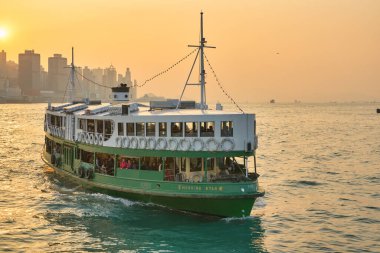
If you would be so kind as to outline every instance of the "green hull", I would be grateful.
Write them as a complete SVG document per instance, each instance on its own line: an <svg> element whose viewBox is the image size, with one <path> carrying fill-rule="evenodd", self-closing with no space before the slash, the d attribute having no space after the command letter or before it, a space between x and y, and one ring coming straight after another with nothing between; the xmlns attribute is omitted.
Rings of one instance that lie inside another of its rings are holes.
<svg viewBox="0 0 380 253"><path fill-rule="evenodd" d="M265 192L259 192L235 195L232 190L227 190L227 194L214 194L205 193L204 189L208 188L213 189L230 189L231 186L235 187L247 187L253 183L224 183L220 184L210 183L184 183L144 180L138 180L140 185L159 184L163 186L161 190L152 190L135 188L121 187L115 181L118 179L100 175L97 175L91 180L78 177L77 175L56 167L49 163L45 157L42 157L45 163L54 169L55 173L59 174L72 182L92 191L144 202L157 204L173 209L197 213L223 217L242 217L249 216L256 198L263 196ZM180 189L186 189L183 193L171 189ZM128 180L123 178L125 185L129 185ZM195 189L198 193L191 192ZM103 176L106 180L101 180Z"/></svg>
<svg viewBox="0 0 380 253"><path fill-rule="evenodd" d="M172 156L195 156L205 155L211 157L233 155L222 151L220 155L213 152L204 152L201 154L195 154L179 152L171 152L171 154L164 154L160 151L137 150L137 151L126 149L110 147L99 147L92 145L82 145L51 136L47 134L47 138L51 139L58 143L62 144L65 150L62 157L62 163L59 167L52 164L52 156L44 150L42 158L47 165L54 169L56 173L83 187L92 191L99 192L134 200L157 204L174 209L192 212L223 217L240 217L249 216L256 199L264 195L264 191L259 188L257 179L237 182L198 182L168 181L164 180L165 171L149 171L137 169L123 170L115 168L115 175L109 175L97 173L90 179L79 177L79 167L84 164L73 156L78 148L92 152L102 152L110 154L127 154L135 152L134 155L141 155L151 152L153 156L159 157ZM86 165L93 166L91 163Z"/></svg>

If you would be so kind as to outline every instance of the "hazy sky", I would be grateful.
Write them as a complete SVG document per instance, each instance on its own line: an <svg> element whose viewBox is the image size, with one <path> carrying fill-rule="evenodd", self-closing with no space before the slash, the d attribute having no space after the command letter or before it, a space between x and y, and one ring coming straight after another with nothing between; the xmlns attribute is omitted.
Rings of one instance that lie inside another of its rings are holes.
<svg viewBox="0 0 380 253"><path fill-rule="evenodd" d="M0 30L7 30L7 35L0 36L0 49L7 51L8 59L17 61L17 54L31 48L41 55L42 64L47 69L47 58L58 52L69 58L71 46L75 46L77 66L106 67L112 63L119 72L124 72L126 67L130 67L134 78L140 83L169 66L191 51L186 45L199 42L199 11L204 10L205 36L209 44L217 47L206 52L222 84L236 100L254 102L268 101L273 98L279 101L325 101L380 100L380 0L234 0L197 1L173 0L148 1L136 0L68 0L62 1L40 0L0 0ZM179 97L193 59L188 59L177 68L138 91L139 95L149 92L170 97ZM210 71L208 70L207 101L227 101L218 87ZM198 87L189 87L186 94L187 98L199 98Z"/></svg>

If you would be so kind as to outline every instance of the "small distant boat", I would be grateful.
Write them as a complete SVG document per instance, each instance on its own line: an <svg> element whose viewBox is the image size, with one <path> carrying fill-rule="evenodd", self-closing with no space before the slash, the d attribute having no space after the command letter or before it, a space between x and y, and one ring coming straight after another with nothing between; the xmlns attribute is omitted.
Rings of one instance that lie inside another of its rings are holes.
<svg viewBox="0 0 380 253"><path fill-rule="evenodd" d="M201 102L189 101L151 101L148 107L129 99L129 87L123 84L112 89L113 104L84 100L80 102L71 102L59 105L48 105L45 114L45 143L42 159L59 174L88 189L139 201L150 202L180 210L223 217L240 217L249 216L255 200L265 194L259 186L256 170L256 151L258 143L257 139L255 114L248 114L241 112L224 111L220 104L215 111L207 108L205 90L204 50L206 41L203 35L203 21L201 12L201 40L197 57L200 57L200 72ZM248 171L248 157L253 158L255 171ZM72 81L75 69L72 61L71 73Z"/></svg>

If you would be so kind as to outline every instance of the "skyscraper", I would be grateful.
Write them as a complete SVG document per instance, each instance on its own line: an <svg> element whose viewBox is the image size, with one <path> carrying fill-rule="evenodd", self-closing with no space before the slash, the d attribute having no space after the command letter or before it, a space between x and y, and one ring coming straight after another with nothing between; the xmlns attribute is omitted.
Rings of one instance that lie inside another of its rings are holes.
<svg viewBox="0 0 380 253"><path fill-rule="evenodd" d="M64 93L66 89L68 83L69 77L69 70L67 64L67 58L63 58L61 54L54 54L53 57L49 57L48 60L48 74L47 81L48 85L47 89L52 90L56 93Z"/></svg>
<svg viewBox="0 0 380 253"><path fill-rule="evenodd" d="M113 87L116 85L117 85L117 74L116 70L112 64L110 67L105 69L104 72L104 78L103 82L106 86Z"/></svg>
<svg viewBox="0 0 380 253"><path fill-rule="evenodd" d="M3 49L0 53L0 78L5 78L6 76L6 53Z"/></svg>
<svg viewBox="0 0 380 253"><path fill-rule="evenodd" d="M22 91L22 95L38 96L40 92L41 88L40 61L40 54L35 54L33 50L25 50L25 53L19 54L19 68L18 72L19 80L19 85Z"/></svg>

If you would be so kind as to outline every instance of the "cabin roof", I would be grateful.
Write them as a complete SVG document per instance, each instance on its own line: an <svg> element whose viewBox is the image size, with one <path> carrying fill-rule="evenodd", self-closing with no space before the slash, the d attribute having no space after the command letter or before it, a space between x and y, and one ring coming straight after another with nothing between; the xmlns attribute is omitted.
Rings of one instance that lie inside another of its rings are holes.
<svg viewBox="0 0 380 253"><path fill-rule="evenodd" d="M139 111L130 112L130 115L137 116L188 116L192 115L197 116L208 115L212 115L216 116L221 115L240 115L244 113L233 111L215 110L209 109L205 110L197 109L172 109L152 110L147 106L143 104L138 104ZM86 110L93 110L108 106L109 107L111 103L101 103L103 104L91 105L87 105L87 108L78 110L71 113L78 116L86 115ZM120 114L112 113L111 109L108 111L100 112L95 115L98 116L109 116L113 115L115 116ZM111 105L111 107L117 108L124 104L133 104L131 103L122 103L123 104ZM61 110L60 110L50 112L56 113L65 114L63 107ZM58 107L64 104L55 104L51 106ZM80 104L75 104L76 106L81 105L86 105L83 103L78 103ZM87 115L90 116L96 116L94 115Z"/></svg>
<svg viewBox="0 0 380 253"><path fill-rule="evenodd" d="M134 112L133 115L140 116L179 116L194 115L198 116L199 115L236 115L243 114L240 112L227 111L219 110L213 110L209 109L205 110L197 109L173 109L153 110L146 110L148 109L141 110L141 108L140 107L140 111Z"/></svg>

